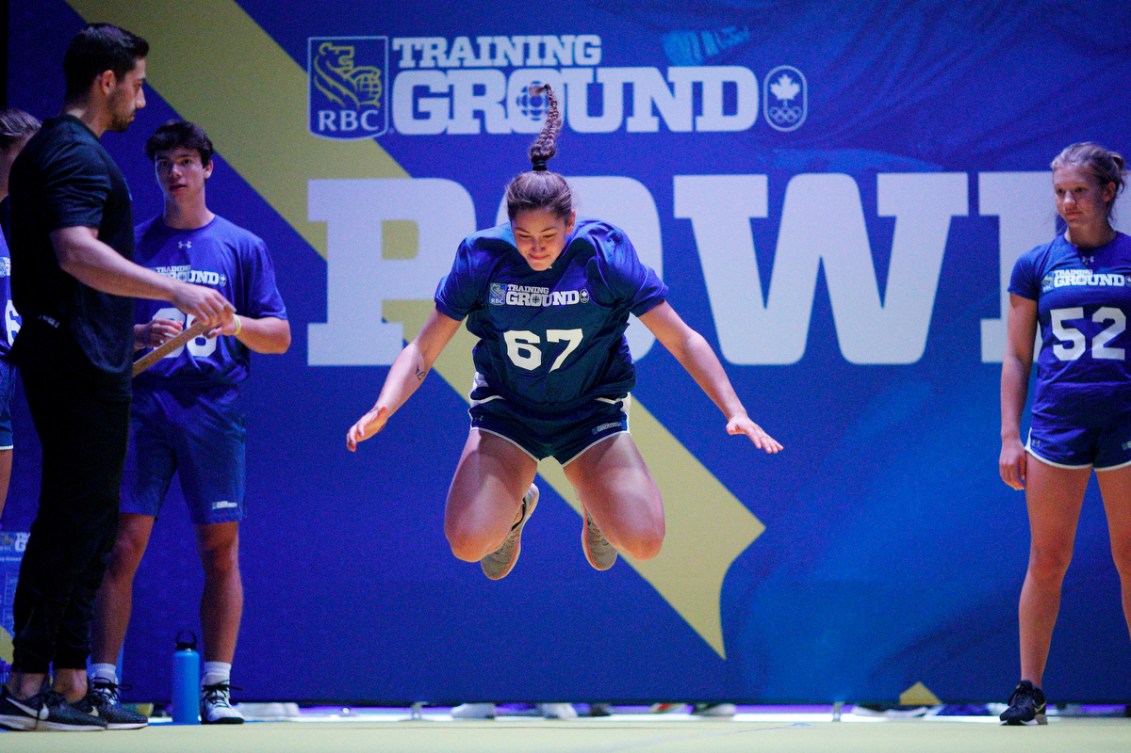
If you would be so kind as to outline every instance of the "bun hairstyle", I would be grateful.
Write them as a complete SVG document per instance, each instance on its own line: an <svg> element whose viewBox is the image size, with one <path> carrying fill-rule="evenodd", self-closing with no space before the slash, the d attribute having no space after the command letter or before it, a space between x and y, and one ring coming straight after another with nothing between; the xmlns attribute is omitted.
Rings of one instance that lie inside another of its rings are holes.
<svg viewBox="0 0 1131 753"><path fill-rule="evenodd" d="M568 220L573 211L572 194L566 180L560 175L547 169L547 162L557 154L556 142L562 123L557 99L550 85L544 84L530 87L530 95L544 95L548 102L545 122L540 133L528 151L532 166L531 170L520 174L511 180L506 189L506 199L508 216L512 221L519 212L549 210L558 218Z"/></svg>
<svg viewBox="0 0 1131 753"><path fill-rule="evenodd" d="M1123 156L1093 142L1083 142L1070 145L1062 150L1052 162L1050 167L1054 170L1070 166L1081 167L1093 176L1102 188L1110 183L1115 183L1115 192L1111 201L1108 205L1108 216L1110 220L1115 197L1122 191L1125 185L1126 168Z"/></svg>

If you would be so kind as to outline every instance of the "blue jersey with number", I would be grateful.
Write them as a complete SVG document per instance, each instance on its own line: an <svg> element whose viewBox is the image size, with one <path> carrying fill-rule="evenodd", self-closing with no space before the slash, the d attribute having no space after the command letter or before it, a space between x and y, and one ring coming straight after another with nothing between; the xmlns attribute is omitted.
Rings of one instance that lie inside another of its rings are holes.
<svg viewBox="0 0 1131 753"><path fill-rule="evenodd" d="M11 262L9 249L4 235L0 232L0 304L3 315L3 329L0 333L0 359L9 359L11 346L20 327L21 321L12 299L11 286Z"/></svg>
<svg viewBox="0 0 1131 753"><path fill-rule="evenodd" d="M1120 233L1109 244L1096 248L1078 248L1061 236L1024 254L1014 266L1009 292L1037 302L1042 344L1037 361L1037 377L1032 409L1034 416L1079 426L1105 425L1131 412L1131 373L1128 358L1131 341L1127 332L1128 316L1131 312L1131 238Z"/></svg>
<svg viewBox="0 0 1131 753"><path fill-rule="evenodd" d="M181 230L170 228L158 216L136 227L135 262L159 273L182 281L214 288L234 305L238 314L254 318L269 317L287 319L285 307L276 286L273 264L263 241L253 234L216 215L209 224L197 229ZM201 336L159 361L135 379L135 389L156 388L197 384L228 385L234 388L248 377L250 362L250 350L233 336L218 336L210 339ZM167 302L139 298L136 307L136 320L140 325L156 317L175 319L190 327L192 322Z"/></svg>
<svg viewBox="0 0 1131 753"><path fill-rule="evenodd" d="M597 220L578 219L562 253L549 270L534 271L517 250L509 222L475 234L461 242L451 271L439 284L435 298L438 311L456 320L467 319L467 329L480 339L473 352L477 376L471 399L483 400L498 396L534 410L566 411L599 397L617 397L630 392L636 381L625 333L629 314L642 315L664 301L668 289L653 271L642 263L630 241L621 229Z"/></svg>

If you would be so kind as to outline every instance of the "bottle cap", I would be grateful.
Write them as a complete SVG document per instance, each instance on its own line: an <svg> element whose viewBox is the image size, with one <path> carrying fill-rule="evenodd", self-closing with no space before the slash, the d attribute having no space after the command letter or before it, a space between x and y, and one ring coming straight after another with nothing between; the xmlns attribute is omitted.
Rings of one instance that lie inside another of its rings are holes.
<svg viewBox="0 0 1131 753"><path fill-rule="evenodd" d="M185 629L176 635L175 642L177 650L195 650L197 647L197 636L193 631Z"/></svg>

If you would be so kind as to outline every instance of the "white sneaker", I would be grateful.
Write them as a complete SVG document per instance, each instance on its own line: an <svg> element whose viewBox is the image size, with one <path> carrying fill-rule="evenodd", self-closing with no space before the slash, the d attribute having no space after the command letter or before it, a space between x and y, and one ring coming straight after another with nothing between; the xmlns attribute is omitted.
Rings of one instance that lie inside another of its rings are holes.
<svg viewBox="0 0 1131 753"><path fill-rule="evenodd" d="M454 719L494 719L496 715L496 705L493 703L465 703L454 707L451 711L451 717Z"/></svg>
<svg viewBox="0 0 1131 753"><path fill-rule="evenodd" d="M577 712L571 704L567 703L544 703L539 705L539 709L543 717L547 719L570 719L577 718Z"/></svg>
<svg viewBox="0 0 1131 753"><path fill-rule="evenodd" d="M221 682L216 684L202 685L201 690L200 713L202 724L241 724L245 721L243 715L231 705L230 698L231 686L229 682Z"/></svg>
<svg viewBox="0 0 1131 753"><path fill-rule="evenodd" d="M488 579L497 580L502 579L512 570L518 559L521 548L521 535L523 527L530 518L537 504L539 497L539 491L537 486L532 484L529 490L522 498L522 516L512 527L510 532L499 549L480 560L481 568Z"/></svg>

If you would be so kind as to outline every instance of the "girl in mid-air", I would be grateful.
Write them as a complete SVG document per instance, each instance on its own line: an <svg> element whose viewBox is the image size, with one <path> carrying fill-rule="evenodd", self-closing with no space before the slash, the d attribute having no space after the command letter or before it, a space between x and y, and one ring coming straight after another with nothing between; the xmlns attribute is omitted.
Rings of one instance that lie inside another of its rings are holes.
<svg viewBox="0 0 1131 753"><path fill-rule="evenodd" d="M549 99L544 129L529 150L533 169L512 179L505 190L509 222L474 234L460 244L450 273L439 283L433 310L417 337L405 347L391 367L375 405L348 430L347 446L351 451L378 432L415 391L465 318L469 331L480 339L474 349L475 378L470 398L471 429L447 496L445 532L456 558L479 563L489 579L503 579L519 557L521 531L535 509L539 493L534 481L538 460L551 455L560 462L583 507L582 545L589 564L600 571L611 568L619 551L644 561L659 554L665 531L661 494L628 430L629 394L636 380L625 332L630 314L634 314L676 358L725 415L729 434L743 434L766 453L778 453L783 447L748 416L711 347L702 336L686 325L666 301L667 288L653 270L642 264L623 230L596 219L577 219L569 186L562 176L547 169L562 121L554 94L547 85L537 90Z"/></svg>

